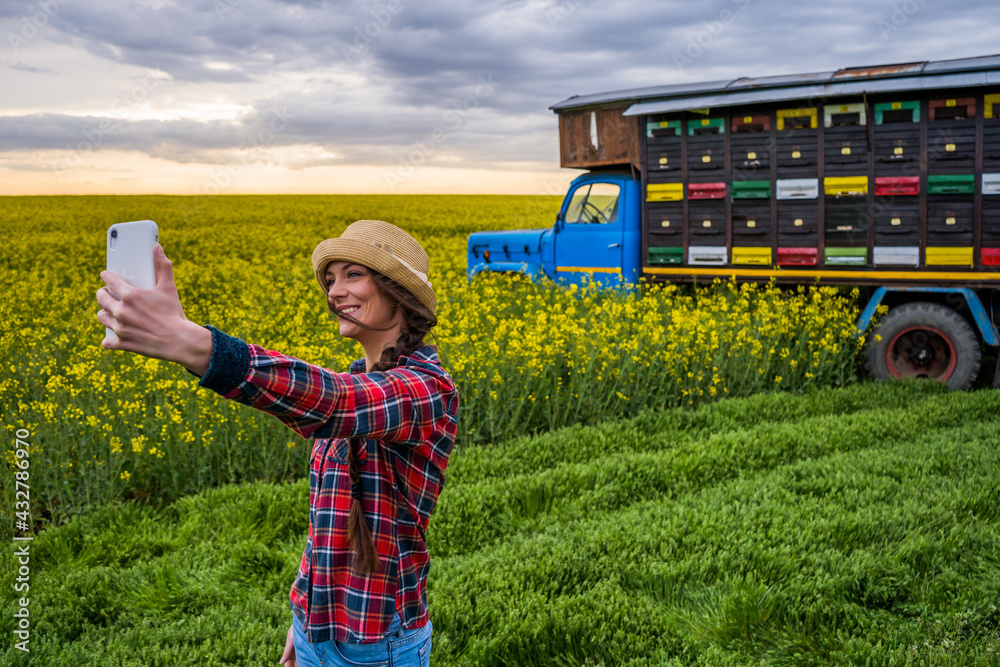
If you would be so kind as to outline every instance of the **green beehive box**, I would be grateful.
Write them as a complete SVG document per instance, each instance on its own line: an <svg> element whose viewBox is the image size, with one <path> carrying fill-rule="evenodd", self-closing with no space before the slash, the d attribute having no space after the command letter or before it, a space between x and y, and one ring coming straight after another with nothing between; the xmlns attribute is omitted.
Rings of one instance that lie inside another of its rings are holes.
<svg viewBox="0 0 1000 667"><path fill-rule="evenodd" d="M919 101L900 101L898 102L878 103L874 105L875 115L875 123L878 125L884 124L887 115L891 119L909 115L910 121L915 123L920 121Z"/></svg>
<svg viewBox="0 0 1000 667"><path fill-rule="evenodd" d="M974 174L959 174L957 175L929 175L927 178L927 190L928 194L974 194L975 180Z"/></svg>
<svg viewBox="0 0 1000 667"><path fill-rule="evenodd" d="M691 136L702 134L723 134L725 129L725 122L723 118L705 118L701 119L696 119L688 120L688 134Z"/></svg>
<svg viewBox="0 0 1000 667"><path fill-rule="evenodd" d="M733 199L770 199L771 195L770 184L770 180L752 180L750 181L740 181L732 183L732 195Z"/></svg>
<svg viewBox="0 0 1000 667"><path fill-rule="evenodd" d="M681 132L681 120L674 120L672 121L651 121L646 123L647 134L647 138L659 138L671 136L680 136Z"/></svg>
<svg viewBox="0 0 1000 667"><path fill-rule="evenodd" d="M825 264L833 266L864 266L867 262L867 248L861 247L827 247L825 250Z"/></svg>
<svg viewBox="0 0 1000 667"><path fill-rule="evenodd" d="M683 248L679 247L650 247L648 250L648 263L651 265L678 265L683 263Z"/></svg>

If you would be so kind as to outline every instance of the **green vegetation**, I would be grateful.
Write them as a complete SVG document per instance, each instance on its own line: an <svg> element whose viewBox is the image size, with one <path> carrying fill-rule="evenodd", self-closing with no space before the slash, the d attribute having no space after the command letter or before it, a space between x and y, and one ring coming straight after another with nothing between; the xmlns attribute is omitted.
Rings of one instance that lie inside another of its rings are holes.
<svg viewBox="0 0 1000 667"><path fill-rule="evenodd" d="M445 489L431 523L432 569L428 592L435 631L432 665L545 665L995 665L1000 654L1000 393L988 390L953 394L930 383L893 383L729 399L691 409L648 411L628 420L567 428L486 447L463 447L454 453ZM273 485L256 483L218 488L156 510L131 503L109 506L38 535L32 545L32 659L41 665L276 665L290 620L287 597L305 543L309 489L301 482ZM7 600L0 629L11 638L13 603ZM21 653L6 645L3 664L18 664ZM13 585L12 567L0 573L4 587Z"/></svg>
<svg viewBox="0 0 1000 667"><path fill-rule="evenodd" d="M196 378L178 365L101 348L105 328L96 320L107 227L122 220L156 220L187 318L259 345L342 373L363 353L358 342L340 336L312 270L310 255L316 244L360 218L384 218L412 232L428 251L440 322L427 342L437 345L460 394L459 444L493 443L580 423L632 417L646 409L699 405L727 396L850 384L858 379L857 351L862 339L852 338L859 308L845 288L792 289L730 283L694 289L664 283L632 291L564 289L493 274L468 282L466 255L470 231L551 226L559 203L558 197L512 196L250 196L42 197L5 199L0 229L0 317L8 325L0 335L0 388L7 411L6 460L14 462L14 431L22 427L31 433L32 522L59 525L69 517L121 498L138 498L158 507L217 485L250 481L287 482L303 477L310 445L272 417L196 387ZM7 507L13 504L13 487L6 478L0 484Z"/></svg>

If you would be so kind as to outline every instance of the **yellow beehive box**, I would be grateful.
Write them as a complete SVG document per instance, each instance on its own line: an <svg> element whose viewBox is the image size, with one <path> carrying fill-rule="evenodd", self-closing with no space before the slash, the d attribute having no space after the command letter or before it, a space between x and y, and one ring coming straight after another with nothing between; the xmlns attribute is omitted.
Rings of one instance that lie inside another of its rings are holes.
<svg viewBox="0 0 1000 667"><path fill-rule="evenodd" d="M973 266L973 247L926 247L926 265L931 266Z"/></svg>
<svg viewBox="0 0 1000 667"><path fill-rule="evenodd" d="M647 184L647 196L646 201L652 202L673 201L679 201L683 200L683 183L662 183L660 184Z"/></svg>
<svg viewBox="0 0 1000 667"><path fill-rule="evenodd" d="M763 247L733 247L733 265L756 265L771 266L771 248Z"/></svg>
<svg viewBox="0 0 1000 667"><path fill-rule="evenodd" d="M868 193L868 176L850 176L848 177L828 177L824 178L824 190L826 195L831 196L862 196Z"/></svg>
<svg viewBox="0 0 1000 667"><path fill-rule="evenodd" d="M782 109L777 111L776 117L778 130L792 129L794 127L803 127L806 123L809 129L813 129L817 128L817 108L800 108L798 109Z"/></svg>
<svg viewBox="0 0 1000 667"><path fill-rule="evenodd" d="M993 118L1000 117L1000 94L984 95L984 117L989 119Z"/></svg>

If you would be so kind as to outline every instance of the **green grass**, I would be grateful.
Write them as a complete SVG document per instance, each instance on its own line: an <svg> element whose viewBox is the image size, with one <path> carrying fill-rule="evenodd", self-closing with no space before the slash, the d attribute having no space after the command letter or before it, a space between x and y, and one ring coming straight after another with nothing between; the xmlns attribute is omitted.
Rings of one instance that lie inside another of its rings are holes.
<svg viewBox="0 0 1000 667"><path fill-rule="evenodd" d="M456 450L429 535L432 563L428 592L434 629L433 665L457 665L993 665L1000 651L1000 489L1000 393L988 390L952 394L930 383L893 383L726 400L691 410L646 411L636 418L518 438L494 447ZM218 488L156 510L130 503L103 509L39 534L31 545L32 660L43 665L197 665L276 664L290 620L287 596L305 543L309 488L301 481L287 485L251 484ZM0 629L11 638L13 602L7 600ZM27 657L7 645L3 664L20 664ZM13 568L8 567L1 584L12 586Z"/></svg>

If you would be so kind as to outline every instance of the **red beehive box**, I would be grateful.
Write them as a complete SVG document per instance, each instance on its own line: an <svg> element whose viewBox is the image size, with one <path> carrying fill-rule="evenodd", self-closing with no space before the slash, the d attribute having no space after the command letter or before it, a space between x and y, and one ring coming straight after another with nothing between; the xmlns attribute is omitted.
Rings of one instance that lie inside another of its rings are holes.
<svg viewBox="0 0 1000 667"><path fill-rule="evenodd" d="M778 248L778 265L803 266L815 266L818 262L818 248Z"/></svg>
<svg viewBox="0 0 1000 667"><path fill-rule="evenodd" d="M982 266L1000 266L1000 248L983 248L981 251Z"/></svg>
<svg viewBox="0 0 1000 667"><path fill-rule="evenodd" d="M747 115L745 116L733 114L731 121L731 131L734 133L745 133L768 132L770 129L770 115Z"/></svg>
<svg viewBox="0 0 1000 667"><path fill-rule="evenodd" d="M688 199L723 199L725 196L726 186L724 182L716 182L714 183L691 183L688 187Z"/></svg>
<svg viewBox="0 0 1000 667"><path fill-rule="evenodd" d="M920 189L920 176L914 176L910 177L875 177L875 196L894 195L919 195Z"/></svg>

